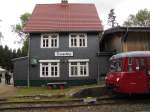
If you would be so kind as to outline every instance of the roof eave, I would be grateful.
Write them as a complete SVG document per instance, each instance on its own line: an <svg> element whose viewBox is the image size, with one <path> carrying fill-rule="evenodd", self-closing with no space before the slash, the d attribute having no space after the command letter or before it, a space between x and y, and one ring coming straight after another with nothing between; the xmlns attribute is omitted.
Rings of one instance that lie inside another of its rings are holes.
<svg viewBox="0 0 150 112"><path fill-rule="evenodd" d="M104 31L104 35L112 34L116 33L123 32L123 33L127 31L130 32L150 32L150 27L127 27L121 26L123 27L120 26L116 26L118 27L110 28Z"/></svg>
<svg viewBox="0 0 150 112"><path fill-rule="evenodd" d="M58 32L103 32L103 30L73 30L63 31L55 30L53 31L24 31L24 33L45 33Z"/></svg>

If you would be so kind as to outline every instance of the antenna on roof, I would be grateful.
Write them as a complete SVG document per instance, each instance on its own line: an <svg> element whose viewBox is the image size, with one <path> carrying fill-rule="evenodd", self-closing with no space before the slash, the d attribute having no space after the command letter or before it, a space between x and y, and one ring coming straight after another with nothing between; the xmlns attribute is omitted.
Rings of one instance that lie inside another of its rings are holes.
<svg viewBox="0 0 150 112"><path fill-rule="evenodd" d="M68 0L61 0L61 3L68 3Z"/></svg>

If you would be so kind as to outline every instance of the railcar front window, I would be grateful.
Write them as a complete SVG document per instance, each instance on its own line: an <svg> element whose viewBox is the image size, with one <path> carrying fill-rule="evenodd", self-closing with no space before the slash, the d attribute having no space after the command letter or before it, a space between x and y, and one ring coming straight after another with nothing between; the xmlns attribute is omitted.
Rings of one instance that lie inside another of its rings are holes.
<svg viewBox="0 0 150 112"><path fill-rule="evenodd" d="M115 72L116 71L115 68L116 70L115 61L111 61L110 63L110 67L109 71L111 72Z"/></svg>
<svg viewBox="0 0 150 112"><path fill-rule="evenodd" d="M122 70L122 66L121 61L120 59L116 60L111 61L110 68L110 72L120 72Z"/></svg>

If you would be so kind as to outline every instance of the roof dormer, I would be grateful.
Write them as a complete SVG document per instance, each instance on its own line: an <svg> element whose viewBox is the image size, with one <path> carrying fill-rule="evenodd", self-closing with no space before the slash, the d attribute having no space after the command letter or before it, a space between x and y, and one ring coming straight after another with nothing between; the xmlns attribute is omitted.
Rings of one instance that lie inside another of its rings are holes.
<svg viewBox="0 0 150 112"><path fill-rule="evenodd" d="M61 0L62 5L63 4L67 4L68 2L68 0Z"/></svg>

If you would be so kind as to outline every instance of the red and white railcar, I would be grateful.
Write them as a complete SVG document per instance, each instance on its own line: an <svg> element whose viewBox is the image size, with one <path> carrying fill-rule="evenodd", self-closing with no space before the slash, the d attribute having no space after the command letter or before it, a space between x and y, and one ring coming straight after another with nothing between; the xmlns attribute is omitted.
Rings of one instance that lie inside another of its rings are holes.
<svg viewBox="0 0 150 112"><path fill-rule="evenodd" d="M139 93L149 93L150 91L150 51L133 51L135 52L130 52L122 53L114 55L110 58L110 69L105 78L106 84L107 87L112 89L114 91L120 93L134 94Z"/></svg>

